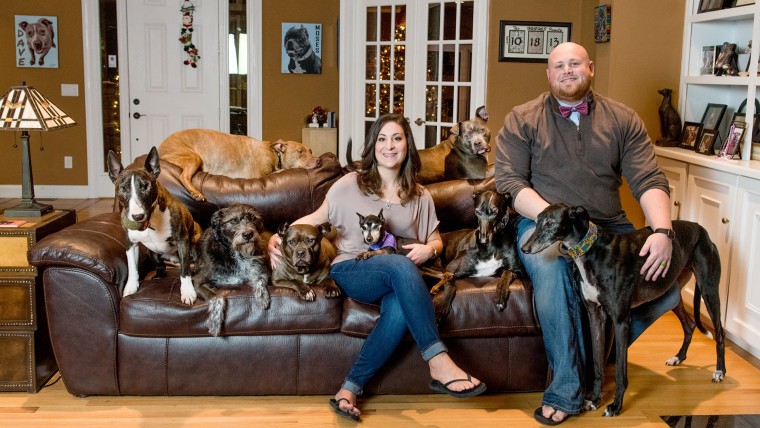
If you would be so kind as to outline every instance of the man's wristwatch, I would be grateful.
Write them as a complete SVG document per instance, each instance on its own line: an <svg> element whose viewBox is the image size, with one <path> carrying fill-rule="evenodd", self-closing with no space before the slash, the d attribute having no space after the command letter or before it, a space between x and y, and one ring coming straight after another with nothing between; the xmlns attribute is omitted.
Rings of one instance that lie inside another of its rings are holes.
<svg viewBox="0 0 760 428"><path fill-rule="evenodd" d="M654 233L660 233L664 234L670 238L671 240L675 239L675 234L673 230L671 229L659 228L654 230Z"/></svg>

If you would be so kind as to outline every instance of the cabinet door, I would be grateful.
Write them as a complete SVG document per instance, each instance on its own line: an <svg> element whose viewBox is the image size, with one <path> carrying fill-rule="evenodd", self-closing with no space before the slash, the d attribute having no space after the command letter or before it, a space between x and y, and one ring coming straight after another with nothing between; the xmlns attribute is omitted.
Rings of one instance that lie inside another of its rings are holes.
<svg viewBox="0 0 760 428"><path fill-rule="evenodd" d="M730 279L731 290L729 295L726 322L726 328L732 339L760 359L760 181L741 177L739 181L737 204L737 230L741 231L734 240Z"/></svg>
<svg viewBox="0 0 760 428"><path fill-rule="evenodd" d="M668 179L669 183L671 206L671 218L674 220L682 219L682 207L684 203L686 195L688 163L686 163L663 157L658 157L658 162Z"/></svg>
<svg viewBox="0 0 760 428"><path fill-rule="evenodd" d="M721 300L721 318L725 323L729 281L729 270L733 214L736 197L737 176L712 169L691 165L689 169L687 195L687 205L685 213L685 219L698 223L704 227L720 253L721 265L721 278L719 291ZM692 307L694 291L693 281L683 289L684 303L688 306ZM702 304L702 312L703 318L708 316Z"/></svg>

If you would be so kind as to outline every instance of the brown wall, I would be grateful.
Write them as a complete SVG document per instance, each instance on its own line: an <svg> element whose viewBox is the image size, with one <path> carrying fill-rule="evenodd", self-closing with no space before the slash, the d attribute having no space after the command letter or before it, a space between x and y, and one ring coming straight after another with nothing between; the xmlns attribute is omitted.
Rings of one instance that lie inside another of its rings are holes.
<svg viewBox="0 0 760 428"><path fill-rule="evenodd" d="M644 120L654 140L660 135L657 111L661 98L655 90L665 87L672 88L677 100L685 0L640 0L636 1L610 0L543 0L528 2L517 0L491 0L489 14L488 74L486 100L493 130L497 131L505 114L514 106L529 100L547 89L545 64L498 62L499 20L524 20L569 22L573 23L571 40L585 45L596 64L595 90L633 107ZM48 133L31 133L35 184L87 185L83 60L80 1L52 2L32 2L21 0L4 0L0 27L0 76L0 90L3 94L11 86L26 80L79 122L80 126ZM311 0L263 1L263 138L267 140L284 139L300 140L305 117L316 104L330 111L338 111L337 24L340 0L320 0L318 9ZM60 69L15 68L13 61L13 16L18 14L58 16L59 25L59 47ZM321 75L293 75L280 73L281 22L318 22L323 24L323 69ZM0 148L4 154L0 171L0 184L20 184L20 150L13 149L14 133L2 132L0 136ZM610 43L598 44L593 43L593 8L600 4L612 4L612 34ZM79 84L79 97L62 97L59 90L62 83ZM66 154L75 158L74 169L63 169L63 158ZM640 224L642 217L627 205L635 223ZM39 141L44 142L45 150L39 151Z"/></svg>
<svg viewBox="0 0 760 428"><path fill-rule="evenodd" d="M317 104L327 111L338 111L339 90L337 54L337 23L340 12L340 0L320 0L316 8L314 0L280 0L263 2L262 18L263 24L263 96L262 139L273 141L279 139L301 141L301 130L305 125L305 118ZM281 74L281 22L299 23L319 23L323 24L322 57L322 74Z"/></svg>
<svg viewBox="0 0 760 428"><path fill-rule="evenodd" d="M48 132L30 132L30 146L35 184L87 185L87 157L84 86L83 43L81 2L72 0L61 2L32 2L25 0L3 0L0 19L0 95L4 94L13 86L20 85L22 81L36 89L80 124L74 127ZM16 68L15 63L15 15L56 16L58 21L58 30L56 37L58 44L59 68ZM0 184L21 184L21 159L20 132L0 132ZM61 84L79 84L79 97L61 97ZM73 156L74 168L64 169L64 156ZM18 148L13 148L14 142L20 143ZM40 142L45 150L40 151Z"/></svg>

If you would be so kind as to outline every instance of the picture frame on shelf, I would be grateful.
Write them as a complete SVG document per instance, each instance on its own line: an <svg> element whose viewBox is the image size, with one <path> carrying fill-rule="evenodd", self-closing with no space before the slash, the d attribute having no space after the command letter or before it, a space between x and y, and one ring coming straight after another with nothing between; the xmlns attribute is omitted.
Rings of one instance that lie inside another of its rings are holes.
<svg viewBox="0 0 760 428"><path fill-rule="evenodd" d="M701 53L701 65L699 73L701 75L714 75L715 69L715 63L717 55L719 51L718 47L714 45L704 46L703 45Z"/></svg>
<svg viewBox="0 0 760 428"><path fill-rule="evenodd" d="M717 139L718 132L714 129L704 129L702 133L700 134L698 144L695 144L694 149L697 153L708 155L714 155L714 146Z"/></svg>
<svg viewBox="0 0 760 428"><path fill-rule="evenodd" d="M735 7L755 4L755 0L730 0L726 1L731 5L727 7Z"/></svg>
<svg viewBox="0 0 760 428"><path fill-rule="evenodd" d="M732 122L727 136L721 147L718 157L722 159L732 159L739 151L746 127L746 122Z"/></svg>
<svg viewBox="0 0 760 428"><path fill-rule="evenodd" d="M696 143L700 136L703 128L701 123L686 121L688 122L684 122L681 141L678 147L694 150Z"/></svg>
<svg viewBox="0 0 760 428"><path fill-rule="evenodd" d="M698 13L702 13L717 10L723 9L724 7L725 0L700 0L698 9Z"/></svg>
<svg viewBox="0 0 760 428"><path fill-rule="evenodd" d="M700 121L704 129L718 129L720 125L727 106L726 104L708 103L702 117Z"/></svg>
<svg viewBox="0 0 760 428"><path fill-rule="evenodd" d="M751 141L754 143L760 143L760 114L755 114L754 116ZM742 112L740 113L734 113L732 118L732 122L746 122L746 114Z"/></svg>

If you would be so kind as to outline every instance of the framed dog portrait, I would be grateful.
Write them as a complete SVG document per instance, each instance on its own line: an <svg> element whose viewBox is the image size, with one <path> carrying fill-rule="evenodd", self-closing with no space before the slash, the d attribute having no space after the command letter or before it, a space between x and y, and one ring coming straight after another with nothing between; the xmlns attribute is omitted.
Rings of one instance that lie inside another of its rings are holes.
<svg viewBox="0 0 760 428"><path fill-rule="evenodd" d="M281 70L282 74L321 74L322 64L322 50L323 28L321 23L282 23L282 39Z"/></svg>
<svg viewBox="0 0 760 428"><path fill-rule="evenodd" d="M694 147L694 150L698 153L706 155L712 155L713 153L715 142L717 138L717 130L711 129L705 129L699 137L698 142Z"/></svg>
<svg viewBox="0 0 760 428"><path fill-rule="evenodd" d="M744 134L746 126L746 122L732 122L727 136L721 147L718 157L722 159L732 159L738 153Z"/></svg>
<svg viewBox="0 0 760 428"><path fill-rule="evenodd" d="M546 62L551 51L558 45L570 40L571 23L553 22L517 21L501 20L500 25L499 62Z"/></svg>
<svg viewBox="0 0 760 428"><path fill-rule="evenodd" d="M16 67L21 68L59 68L58 43L58 22L56 16L43 16L15 15L14 25L15 37Z"/></svg>
<svg viewBox="0 0 760 428"><path fill-rule="evenodd" d="M684 122L682 133L681 141L679 147L694 150L697 141L702 131L702 124L694 122Z"/></svg>
<svg viewBox="0 0 760 428"><path fill-rule="evenodd" d="M707 106L700 122L703 126L704 129L718 129L721 122L726 109L728 105L722 104L709 103Z"/></svg>

